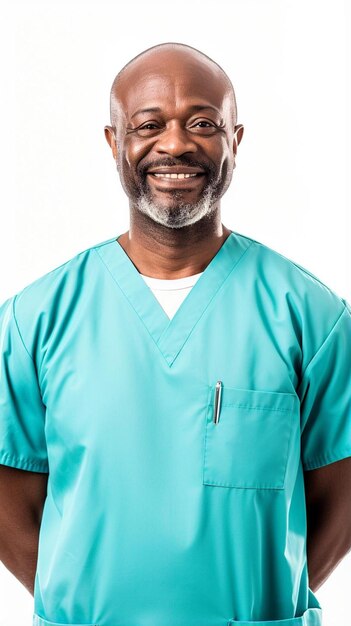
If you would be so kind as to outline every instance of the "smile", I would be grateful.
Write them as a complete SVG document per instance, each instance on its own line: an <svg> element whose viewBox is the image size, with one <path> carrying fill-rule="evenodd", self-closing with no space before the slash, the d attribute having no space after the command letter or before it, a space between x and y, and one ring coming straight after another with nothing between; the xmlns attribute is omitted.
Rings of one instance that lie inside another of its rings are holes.
<svg viewBox="0 0 351 626"><path fill-rule="evenodd" d="M202 185L205 178L205 173L171 173L164 173L148 173L149 180L156 184L156 188L163 189L167 189L172 187L181 189L192 188Z"/></svg>
<svg viewBox="0 0 351 626"><path fill-rule="evenodd" d="M197 176L197 174L196 173L192 174L178 173L180 174L174 173L170 174L162 173L156 174L158 173L155 173L152 175L158 178L164 178L181 179L193 177Z"/></svg>

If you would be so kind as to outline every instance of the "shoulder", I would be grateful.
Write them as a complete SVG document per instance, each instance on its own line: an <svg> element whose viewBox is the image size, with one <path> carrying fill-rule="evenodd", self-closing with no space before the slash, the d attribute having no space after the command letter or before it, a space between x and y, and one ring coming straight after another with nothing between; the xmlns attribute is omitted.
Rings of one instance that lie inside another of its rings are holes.
<svg viewBox="0 0 351 626"><path fill-rule="evenodd" d="M17 324L23 330L24 336L33 331L40 317L47 317L60 307L66 308L77 290L81 288L85 275L90 269L90 265L96 254L95 249L112 242L115 238L111 238L80 251L72 257L37 278L25 286L2 303L0 309L4 314L11 309Z"/></svg>
<svg viewBox="0 0 351 626"><path fill-rule="evenodd" d="M344 299L318 277L305 267L274 249L261 242L241 234L235 233L240 239L246 239L250 244L250 255L254 260L255 271L258 278L266 279L274 289L274 280L278 280L279 289L284 288L286 292L295 293L301 297L311 297L316 298L320 303L331 304L332 307L336 307L342 309L344 303Z"/></svg>
<svg viewBox="0 0 351 626"><path fill-rule="evenodd" d="M252 273L252 279L256 281L256 292L264 292L266 297L274 301L280 310L285 307L289 314L299 328L302 336L308 336L314 346L319 346L338 320L344 314L350 315L351 308L348 302L339 294L308 269L297 262L261 242L246 236L237 234L251 242L249 259L253 262L248 264Z"/></svg>

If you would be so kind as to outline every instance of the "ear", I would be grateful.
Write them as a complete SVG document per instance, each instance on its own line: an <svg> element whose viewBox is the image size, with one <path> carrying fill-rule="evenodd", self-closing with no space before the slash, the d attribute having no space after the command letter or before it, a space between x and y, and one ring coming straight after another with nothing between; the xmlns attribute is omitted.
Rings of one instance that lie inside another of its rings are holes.
<svg viewBox="0 0 351 626"><path fill-rule="evenodd" d="M115 135L114 129L110 126L106 125L104 128L105 137L112 151L113 157L115 160L117 157L117 149Z"/></svg>
<svg viewBox="0 0 351 626"><path fill-rule="evenodd" d="M243 136L244 130L244 126L241 124L235 126L234 131L234 136L233 147L234 157L237 153L237 148L241 141Z"/></svg>

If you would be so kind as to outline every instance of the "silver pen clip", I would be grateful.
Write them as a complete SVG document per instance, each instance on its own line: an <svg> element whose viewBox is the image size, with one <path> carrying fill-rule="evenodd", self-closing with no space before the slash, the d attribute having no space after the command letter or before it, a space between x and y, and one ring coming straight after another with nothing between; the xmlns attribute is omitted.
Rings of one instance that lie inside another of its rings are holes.
<svg viewBox="0 0 351 626"><path fill-rule="evenodd" d="M220 406L222 387L222 383L221 381L217 381L215 388L214 410L213 416L213 420L214 424L217 424L219 420L220 410Z"/></svg>

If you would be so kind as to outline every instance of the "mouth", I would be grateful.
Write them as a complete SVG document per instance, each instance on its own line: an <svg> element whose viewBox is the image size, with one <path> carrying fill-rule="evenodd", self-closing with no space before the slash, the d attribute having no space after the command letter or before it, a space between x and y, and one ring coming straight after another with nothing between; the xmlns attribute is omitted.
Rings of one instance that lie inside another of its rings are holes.
<svg viewBox="0 0 351 626"><path fill-rule="evenodd" d="M148 172L147 175L150 180L154 183L157 182L162 188L166 187L179 188L184 188L193 187L199 184L205 176L204 172L187 173L183 172L177 173L153 172Z"/></svg>

